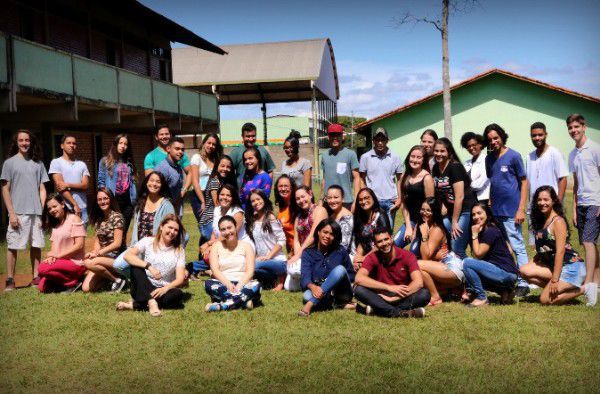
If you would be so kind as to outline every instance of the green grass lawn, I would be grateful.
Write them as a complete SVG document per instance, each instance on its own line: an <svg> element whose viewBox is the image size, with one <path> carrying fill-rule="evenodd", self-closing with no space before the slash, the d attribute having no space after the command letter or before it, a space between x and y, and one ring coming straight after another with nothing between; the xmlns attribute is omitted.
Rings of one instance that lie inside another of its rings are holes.
<svg viewBox="0 0 600 394"><path fill-rule="evenodd" d="M484 309L470 310L457 303L447 303L428 309L426 319L393 320L364 316L341 310L313 314L306 320L295 316L302 303L300 293L263 292L264 306L253 310L207 315L202 308L209 301L200 282L192 282L186 292L190 297L184 310L168 311L159 320L141 312L115 312L115 303L128 298L127 294L40 294L31 288L0 295L0 316L2 327L0 346L2 365L0 369L1 392L107 392L122 391L151 392L225 391L277 392L440 391L597 392L600 385L600 308L587 308L581 303L559 307L541 307L534 296L510 306L493 305ZM196 245L198 237L193 216L186 213L185 223L192 231L190 245ZM27 255L19 257L18 272L28 273ZM188 259L195 256L195 247L189 246ZM5 243L0 253L4 261Z"/></svg>

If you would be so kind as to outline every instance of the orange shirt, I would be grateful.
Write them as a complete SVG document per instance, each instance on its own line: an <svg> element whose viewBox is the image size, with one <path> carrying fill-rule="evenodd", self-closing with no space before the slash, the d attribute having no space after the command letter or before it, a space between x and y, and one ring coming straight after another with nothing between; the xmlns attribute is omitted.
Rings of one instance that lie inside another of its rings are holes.
<svg viewBox="0 0 600 394"><path fill-rule="evenodd" d="M282 227L285 234L286 240L286 246L288 254L291 254L293 251L293 246L295 231L294 223L291 217L289 207L284 208L286 209L281 209L277 215L277 219L282 223Z"/></svg>

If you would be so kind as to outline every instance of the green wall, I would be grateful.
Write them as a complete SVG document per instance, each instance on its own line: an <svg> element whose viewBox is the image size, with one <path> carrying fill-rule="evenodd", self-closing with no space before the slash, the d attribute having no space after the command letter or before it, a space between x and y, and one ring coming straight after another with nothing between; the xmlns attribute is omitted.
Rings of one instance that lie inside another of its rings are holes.
<svg viewBox="0 0 600 394"><path fill-rule="evenodd" d="M458 153L463 161L469 157L468 153L460 147L460 136L469 130L480 134L489 123L496 123L503 127L509 135L507 145L520 152L523 157L534 149L529 136L529 126L538 120L546 124L549 135L548 143L560 149L566 160L574 144L567 131L565 121L568 115L576 112L584 115L588 123L587 136L600 143L600 104L502 75L494 74L481 80L471 83L452 92L453 130L453 142ZM371 125L372 131L381 126L385 127L390 135L390 147L403 158L412 146L419 143L419 137L424 130L430 128L443 137L443 111L442 100L440 96L385 119L378 121Z"/></svg>
<svg viewBox="0 0 600 394"><path fill-rule="evenodd" d="M267 119L267 127L269 144L283 144L284 140L288 137L292 129L299 131L302 136L309 136L310 121L308 117L273 117ZM221 139L225 145L237 145L241 144L241 129L243 124L247 122L255 123L257 129L257 139L262 145L263 137L263 121L260 117L259 119L223 120L220 121L220 125Z"/></svg>

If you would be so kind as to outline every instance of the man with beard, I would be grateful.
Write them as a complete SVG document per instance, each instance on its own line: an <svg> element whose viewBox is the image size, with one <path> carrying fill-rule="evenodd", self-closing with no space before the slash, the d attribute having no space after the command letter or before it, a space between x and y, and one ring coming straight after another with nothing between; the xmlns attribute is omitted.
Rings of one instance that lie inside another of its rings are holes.
<svg viewBox="0 0 600 394"><path fill-rule="evenodd" d="M373 236L377 251L367 255L355 278L355 298L367 306L357 305L357 312L369 315L374 314L386 317L424 317L425 313L424 307L430 302L430 292L423 287L422 275L415 255L393 245L393 239L387 228L376 228Z"/></svg>

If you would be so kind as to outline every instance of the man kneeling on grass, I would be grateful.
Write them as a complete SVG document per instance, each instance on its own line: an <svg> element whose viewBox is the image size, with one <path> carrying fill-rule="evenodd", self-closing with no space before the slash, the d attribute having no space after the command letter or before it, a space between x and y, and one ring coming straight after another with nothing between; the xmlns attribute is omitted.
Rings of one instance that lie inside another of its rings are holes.
<svg viewBox="0 0 600 394"><path fill-rule="evenodd" d="M357 285L355 289L355 297L367 306L357 305L357 312L369 315L374 314L387 317L424 317L425 313L424 307L430 302L430 292L423 287L422 275L415 255L395 246L391 235L386 228L377 228L373 234L376 251L366 256L362 266L357 273L355 281Z"/></svg>

